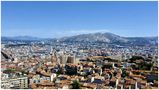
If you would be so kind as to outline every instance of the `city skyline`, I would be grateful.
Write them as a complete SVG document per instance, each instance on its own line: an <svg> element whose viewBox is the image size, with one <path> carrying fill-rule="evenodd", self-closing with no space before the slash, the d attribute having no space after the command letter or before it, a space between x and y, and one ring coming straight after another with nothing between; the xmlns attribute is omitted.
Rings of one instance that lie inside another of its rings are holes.
<svg viewBox="0 0 159 90"><path fill-rule="evenodd" d="M8 89L59 89L63 90L68 89L130 89L158 89L158 1L99 1L85 1L87 2L71 1L41 1L36 2L34 1L8 1L6 2L2 1L2 22L1 45L1 89Z"/></svg>
<svg viewBox="0 0 159 90"><path fill-rule="evenodd" d="M80 34L84 34L102 32L108 32L127 37L140 37L157 36L158 32L157 29L157 1L149 2L136 2L132 1L134 2L2 2L2 36L29 36L45 38L58 38L68 36L72 36Z"/></svg>

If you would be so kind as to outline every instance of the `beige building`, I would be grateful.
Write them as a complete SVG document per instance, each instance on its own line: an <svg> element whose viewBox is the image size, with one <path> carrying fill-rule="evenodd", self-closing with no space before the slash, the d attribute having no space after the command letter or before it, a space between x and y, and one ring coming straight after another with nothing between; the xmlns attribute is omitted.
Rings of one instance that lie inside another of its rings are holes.
<svg viewBox="0 0 159 90"><path fill-rule="evenodd" d="M21 89L28 88L28 77L22 77L20 78L14 78L3 81L1 81L1 88L7 89L12 88L17 89Z"/></svg>
<svg viewBox="0 0 159 90"><path fill-rule="evenodd" d="M75 63L75 56L68 56L67 61L67 63Z"/></svg>

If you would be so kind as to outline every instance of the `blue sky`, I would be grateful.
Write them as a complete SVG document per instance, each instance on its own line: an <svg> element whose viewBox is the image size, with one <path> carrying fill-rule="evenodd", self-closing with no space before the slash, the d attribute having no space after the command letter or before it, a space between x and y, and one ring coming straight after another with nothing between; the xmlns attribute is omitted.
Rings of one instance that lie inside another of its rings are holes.
<svg viewBox="0 0 159 90"><path fill-rule="evenodd" d="M71 36L79 34L87 33L104 32L109 32L123 36L130 37L158 36L157 35L158 31L157 32L158 25L157 18L158 20L157 7L157 1L149 2L151 1L145 1L141 2L137 1L128 2L124 1L120 2L112 1L113 2L108 1L102 2L34 2L30 1L26 2L22 1L24 2L2 2L2 9L1 7L2 15L2 36L30 36L52 38L57 38L65 36Z"/></svg>

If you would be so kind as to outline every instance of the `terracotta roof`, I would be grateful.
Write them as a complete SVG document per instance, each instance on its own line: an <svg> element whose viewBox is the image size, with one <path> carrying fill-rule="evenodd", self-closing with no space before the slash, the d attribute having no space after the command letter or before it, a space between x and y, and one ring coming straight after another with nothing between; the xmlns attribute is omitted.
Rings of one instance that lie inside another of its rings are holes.
<svg viewBox="0 0 159 90"><path fill-rule="evenodd" d="M146 77L139 75L133 75L135 74L129 76L141 78L145 79Z"/></svg>

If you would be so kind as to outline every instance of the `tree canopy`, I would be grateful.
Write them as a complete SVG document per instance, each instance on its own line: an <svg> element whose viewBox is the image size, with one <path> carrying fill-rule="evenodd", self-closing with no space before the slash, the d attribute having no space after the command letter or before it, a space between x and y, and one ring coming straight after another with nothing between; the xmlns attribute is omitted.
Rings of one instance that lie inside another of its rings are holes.
<svg viewBox="0 0 159 90"><path fill-rule="evenodd" d="M80 89L81 88L81 84L78 82L80 81L74 80L72 84L70 85L72 85L72 89Z"/></svg>

